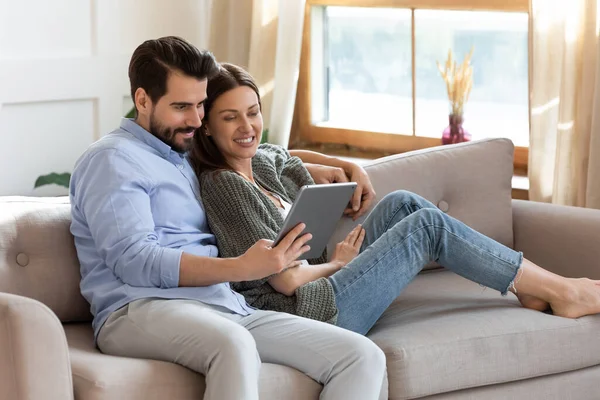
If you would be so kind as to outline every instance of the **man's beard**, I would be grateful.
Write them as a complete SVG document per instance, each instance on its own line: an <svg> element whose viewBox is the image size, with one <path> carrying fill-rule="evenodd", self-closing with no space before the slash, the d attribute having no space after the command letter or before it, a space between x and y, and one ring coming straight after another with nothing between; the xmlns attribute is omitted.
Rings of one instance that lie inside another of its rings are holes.
<svg viewBox="0 0 600 400"><path fill-rule="evenodd" d="M193 141L193 138L185 138L182 145L176 143L175 138L177 134L182 132L184 133L194 131L196 128L188 126L174 129L166 127L156 120L154 116L154 112L152 112L150 116L150 133L152 134L176 151L180 153L185 153L191 149Z"/></svg>

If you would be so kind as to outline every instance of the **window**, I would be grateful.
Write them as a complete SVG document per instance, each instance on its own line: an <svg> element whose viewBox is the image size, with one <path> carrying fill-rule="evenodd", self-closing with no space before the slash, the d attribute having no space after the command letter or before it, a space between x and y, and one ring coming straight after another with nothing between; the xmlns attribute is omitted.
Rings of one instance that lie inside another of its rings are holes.
<svg viewBox="0 0 600 400"><path fill-rule="evenodd" d="M517 145L515 161L516 166L526 166L529 140L529 20L527 0L433 0L423 1L391 0L307 0L298 100L296 108L300 139L312 143L334 143L354 146L367 150L397 152L439 145L442 132L448 124L449 104L444 81L440 75L436 61L444 65L450 48L459 63L472 48L473 86L464 114L464 127L477 139L492 137L508 137Z"/></svg>

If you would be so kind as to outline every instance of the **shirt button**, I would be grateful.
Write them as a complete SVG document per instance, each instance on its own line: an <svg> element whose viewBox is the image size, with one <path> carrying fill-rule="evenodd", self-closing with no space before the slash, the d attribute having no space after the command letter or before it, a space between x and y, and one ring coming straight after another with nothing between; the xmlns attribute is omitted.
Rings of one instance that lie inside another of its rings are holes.
<svg viewBox="0 0 600 400"><path fill-rule="evenodd" d="M177 167L179 170L183 170L184 168L183 164L178 164Z"/></svg>

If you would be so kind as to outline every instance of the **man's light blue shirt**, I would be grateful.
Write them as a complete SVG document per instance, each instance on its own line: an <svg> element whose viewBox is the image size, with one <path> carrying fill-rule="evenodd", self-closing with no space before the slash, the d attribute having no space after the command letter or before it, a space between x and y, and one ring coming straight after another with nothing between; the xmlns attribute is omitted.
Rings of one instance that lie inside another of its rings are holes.
<svg viewBox="0 0 600 400"><path fill-rule="evenodd" d="M200 197L198 181L187 159L131 120L123 118L120 128L94 143L77 161L71 178L70 195L72 210L71 228L81 266L81 292L91 305L95 337L105 321L112 312L136 299L152 297L170 299L195 299L206 303L225 307L235 313L248 316L253 310L241 295L231 290L229 284L225 283L202 287L178 287L180 260L183 252L201 256L216 257L218 253L215 237L210 231Z"/></svg>

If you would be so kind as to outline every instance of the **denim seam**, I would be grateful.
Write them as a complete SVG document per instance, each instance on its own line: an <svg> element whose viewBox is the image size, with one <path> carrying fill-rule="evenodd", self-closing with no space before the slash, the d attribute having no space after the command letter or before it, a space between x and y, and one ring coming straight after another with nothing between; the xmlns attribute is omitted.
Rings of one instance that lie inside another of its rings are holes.
<svg viewBox="0 0 600 400"><path fill-rule="evenodd" d="M428 226L432 226L438 229L442 229L446 231L450 234L464 242L471 244L470 242L464 240L463 238L451 231L450 231L444 227L441 227L434 224L426 225ZM484 250L486 253L503 262L515 265L511 260L508 260L488 251ZM473 245L479 249L481 249L481 247L475 245Z"/></svg>
<svg viewBox="0 0 600 400"><path fill-rule="evenodd" d="M423 208L423 207L416 203L412 202L403 202L401 205L397 206L395 210L393 211L391 216L387 221L385 226L384 233L388 231L390 227L391 221L395 218L399 211L405 207L410 205L411 206L417 207L418 209L417 211Z"/></svg>
<svg viewBox="0 0 600 400"><path fill-rule="evenodd" d="M429 227L433 227L437 229L442 229L450 234L455 237L466 243L471 244L470 242L466 242L463 238L450 231L445 227L441 227L434 224L427 224L411 232L400 244L401 245L405 243L410 237L419 231ZM391 249L385 253L374 263L366 270L361 272L359 276L353 280L350 284L343 288L343 290L339 292L340 296L342 294L349 288L359 279L380 263L380 260L389 254L393 250ZM487 254L504 263L514 265L513 263L485 250L482 251ZM517 273L520 266L516 265L517 267ZM476 245L478 249L482 249Z"/></svg>
<svg viewBox="0 0 600 400"><path fill-rule="evenodd" d="M517 267L517 268L506 289L500 292L501 296L506 296L509 289L512 283L515 280L519 270L521 267L521 263L517 264L513 263L511 260L507 260L495 254L483 249L479 246L473 245L474 246L486 254L502 262L503 263L512 265ZM434 227L443 229L456 238L466 243L471 244L470 242L466 241L461 237L450 231L444 227L439 227L434 225ZM522 261L522 253L519 253L519 257Z"/></svg>

